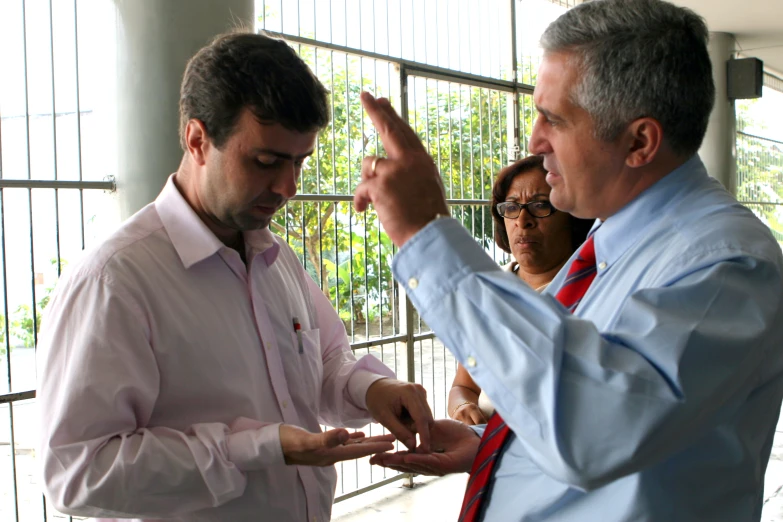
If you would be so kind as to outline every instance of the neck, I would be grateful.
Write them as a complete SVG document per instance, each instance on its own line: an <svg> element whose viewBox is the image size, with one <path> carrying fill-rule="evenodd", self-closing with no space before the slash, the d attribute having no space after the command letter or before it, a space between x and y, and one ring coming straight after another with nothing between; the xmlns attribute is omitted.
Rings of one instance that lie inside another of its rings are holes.
<svg viewBox="0 0 783 522"><path fill-rule="evenodd" d="M244 257L244 241L241 232L224 225L210 213L206 210L197 190L198 180L194 166L186 153L173 179L174 184L188 204L202 221L215 235L225 245L236 250Z"/></svg>
<svg viewBox="0 0 783 522"><path fill-rule="evenodd" d="M645 191L682 165L690 158L676 155L667 148L661 151L652 163L635 169L626 169L622 178L629 181L615 188L621 196L615 199L620 203L601 212L597 212L595 216L603 222L619 211Z"/></svg>
<svg viewBox="0 0 783 522"><path fill-rule="evenodd" d="M551 282L568 259L565 259L555 266L545 271L537 273L526 272L521 265L518 265L517 276L535 290Z"/></svg>

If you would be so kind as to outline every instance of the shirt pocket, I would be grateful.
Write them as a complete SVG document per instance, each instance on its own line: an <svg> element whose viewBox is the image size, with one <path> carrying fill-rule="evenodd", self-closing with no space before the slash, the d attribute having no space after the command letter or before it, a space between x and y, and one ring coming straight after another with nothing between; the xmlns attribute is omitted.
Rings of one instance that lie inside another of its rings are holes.
<svg viewBox="0 0 783 522"><path fill-rule="evenodd" d="M300 352L299 340L297 333L291 333L293 345L297 358L302 381L301 387L304 391L304 398L313 409L313 411L318 411L320 402L322 381L323 377L323 363L320 342L320 329L301 330L301 339L302 343Z"/></svg>

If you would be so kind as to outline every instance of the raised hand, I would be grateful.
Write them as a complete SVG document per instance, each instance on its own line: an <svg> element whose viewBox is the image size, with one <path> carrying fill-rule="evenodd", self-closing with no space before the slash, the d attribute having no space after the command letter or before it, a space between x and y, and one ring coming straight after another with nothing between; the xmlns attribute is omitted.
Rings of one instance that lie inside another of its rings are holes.
<svg viewBox="0 0 783 522"><path fill-rule="evenodd" d="M372 203L387 234L396 245L400 246L439 214L448 215L449 211L439 173L432 159L413 130L394 110L385 98L376 99L365 91L361 96L363 106L377 130L388 156L384 158L365 157L362 166L362 181L357 188L354 197L355 208L361 213Z"/></svg>
<svg viewBox="0 0 783 522"><path fill-rule="evenodd" d="M393 449L394 435L390 434L366 438L362 432L349 433L347 430L339 428L319 433L312 433L300 427L282 423L280 427L280 440L286 464L293 465L328 466L340 461L355 459Z"/></svg>
<svg viewBox="0 0 783 522"><path fill-rule="evenodd" d="M371 464L387 467L401 472L440 476L451 473L468 472L476 455L480 439L476 432L461 422L449 419L442 419L434 422L430 429L432 453L414 453L407 451L402 451L394 453L383 453L375 455L369 460Z"/></svg>

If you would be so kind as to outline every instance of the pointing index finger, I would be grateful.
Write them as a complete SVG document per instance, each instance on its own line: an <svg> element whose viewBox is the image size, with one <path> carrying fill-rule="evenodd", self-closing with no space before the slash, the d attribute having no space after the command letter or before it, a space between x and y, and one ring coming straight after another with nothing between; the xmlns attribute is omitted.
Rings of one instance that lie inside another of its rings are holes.
<svg viewBox="0 0 783 522"><path fill-rule="evenodd" d="M378 131L385 150L390 158L398 158L404 155L411 147L410 139L412 131L387 102L383 103L376 99L370 94L366 92L362 92L360 99L364 108L371 120L373 124Z"/></svg>

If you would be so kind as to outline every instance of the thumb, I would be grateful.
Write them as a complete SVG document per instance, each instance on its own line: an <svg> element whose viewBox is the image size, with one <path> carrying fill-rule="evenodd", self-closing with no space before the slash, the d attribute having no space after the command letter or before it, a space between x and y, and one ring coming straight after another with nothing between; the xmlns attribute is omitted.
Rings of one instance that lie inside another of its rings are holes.
<svg viewBox="0 0 783 522"><path fill-rule="evenodd" d="M339 446L348 441L349 437L348 431L344 429L339 428L337 429L333 429L322 433L320 438L321 446L325 448L331 448Z"/></svg>

